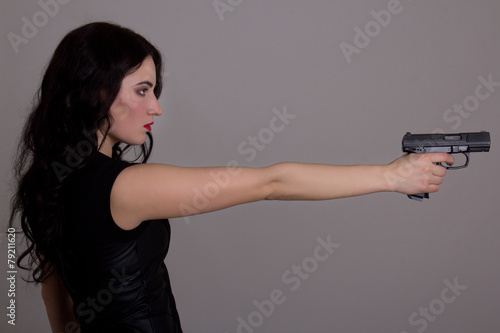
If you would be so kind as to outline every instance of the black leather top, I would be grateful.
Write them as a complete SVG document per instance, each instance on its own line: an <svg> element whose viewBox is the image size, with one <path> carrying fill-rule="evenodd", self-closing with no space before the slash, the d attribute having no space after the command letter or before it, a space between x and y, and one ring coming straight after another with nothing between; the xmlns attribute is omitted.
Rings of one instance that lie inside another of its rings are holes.
<svg viewBox="0 0 500 333"><path fill-rule="evenodd" d="M63 230L66 247L61 249L63 255L65 266L60 275L74 301L74 313L81 326L83 332L182 332L166 266L163 261L169 249L170 233L169 220L144 221L138 228L128 231L119 228L113 221L110 210L110 197L111 189L116 178L121 171L132 164L110 158L99 153L92 157L86 166L78 170L74 170L64 183L62 192L65 198L65 220Z"/></svg>

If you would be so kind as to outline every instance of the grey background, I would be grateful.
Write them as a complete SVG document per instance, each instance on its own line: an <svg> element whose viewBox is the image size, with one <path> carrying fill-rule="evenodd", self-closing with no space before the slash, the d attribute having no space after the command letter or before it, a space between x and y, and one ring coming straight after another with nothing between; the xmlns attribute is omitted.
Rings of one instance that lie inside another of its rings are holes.
<svg viewBox="0 0 500 333"><path fill-rule="evenodd" d="M494 0L462 1L401 0L400 13L392 16L388 25L372 32L371 42L347 62L339 43L354 44L356 26L363 30L374 18L369 12L387 9L391 1L222 0L235 5L220 18L211 0L71 1L61 6L16 53L7 36L11 32L22 36L23 16L33 23L33 16L43 9L37 1L1 1L1 71L2 139L0 169L2 179L0 207L6 222L11 191L11 161L27 109L40 82L41 74L59 40L70 30L82 24L98 20L113 21L133 29L147 37L163 51L166 61L165 89L160 101L165 114L154 122L155 150L151 161L188 166L224 165L232 159L245 166L263 166L282 161L352 164L386 164L400 155L402 135L407 131L426 133L439 128L446 132L491 131L493 144L490 153L474 154L468 169L449 172L441 191L422 204L398 194L386 193L326 202L259 202L190 218L171 220L173 233L170 253L166 259L185 332L237 332L238 317L253 321L256 327L239 332L498 332L500 227L498 216L499 157L497 147L500 86L472 112L447 114L446 110L474 95L479 75L500 83L500 2ZM39 288L25 284L17 274L17 323L14 327L6 323L7 279L0 279L1 332L50 332ZM274 109L285 109L296 117L251 159L237 147L270 125ZM341 246L326 260L308 268L312 271L295 292L282 276L295 265L311 265L317 237L328 238ZM272 315L259 317L254 301L263 302L277 288L287 300L275 306ZM466 286L450 305L443 302L442 295L453 297L444 280ZM2 234L0 248L1 275L6 277L7 241ZM428 307L428 320L417 312Z"/></svg>

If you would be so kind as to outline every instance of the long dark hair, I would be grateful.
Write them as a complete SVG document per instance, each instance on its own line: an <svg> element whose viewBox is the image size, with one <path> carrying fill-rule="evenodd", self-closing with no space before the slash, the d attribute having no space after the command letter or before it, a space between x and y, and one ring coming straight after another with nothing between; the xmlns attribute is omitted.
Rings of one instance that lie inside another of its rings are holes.
<svg viewBox="0 0 500 333"><path fill-rule="evenodd" d="M137 69L148 55L152 57L156 68L156 82L154 93L158 99L162 88L162 58L160 52L143 37L129 29L111 23L95 22L80 27L68 33L57 47L47 67L33 107L23 130L14 167L17 189L13 197L9 226L13 227L15 219L19 216L21 227L27 241L27 249L18 258L18 266L32 271L32 282L42 283L54 271L58 272L63 264L60 253L64 243L62 237L62 211L59 194L64 181L74 170L82 167L90 157L98 152L97 130L104 129L105 138L112 123L109 110L120 89L123 78ZM139 155L135 161L146 162L150 155L153 143L151 135L148 131L148 141L141 145ZM123 153L131 147L118 144L113 147L113 158L121 159ZM22 264L26 259L27 265Z"/></svg>

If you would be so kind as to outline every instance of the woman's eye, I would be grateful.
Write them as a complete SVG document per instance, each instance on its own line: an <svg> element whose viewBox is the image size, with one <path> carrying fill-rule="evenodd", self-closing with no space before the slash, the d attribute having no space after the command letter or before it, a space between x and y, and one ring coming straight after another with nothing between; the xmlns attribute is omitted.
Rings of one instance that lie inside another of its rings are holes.
<svg viewBox="0 0 500 333"><path fill-rule="evenodd" d="M146 88L142 89L141 89L137 91L138 94L142 96L145 96L148 89Z"/></svg>

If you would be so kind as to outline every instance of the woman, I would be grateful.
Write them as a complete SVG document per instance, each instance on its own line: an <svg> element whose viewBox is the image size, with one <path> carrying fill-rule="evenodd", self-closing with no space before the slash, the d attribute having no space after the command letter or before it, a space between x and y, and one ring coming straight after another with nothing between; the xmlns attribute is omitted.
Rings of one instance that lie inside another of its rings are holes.
<svg viewBox="0 0 500 333"><path fill-rule="evenodd" d="M53 331L75 331L79 326L82 332L182 332L170 285L167 270L163 261L168 251L170 227L167 219L217 210L236 205L261 200L322 200L361 195L381 191L393 191L408 194L437 191L447 171L435 162L453 163L453 156L446 154L405 155L386 165L339 166L297 163L281 163L261 168L226 167L192 168L158 164L128 163L120 158L132 146L140 147L142 162L147 162L153 143L150 131L155 117L163 113L158 101L162 86L162 59L157 49L141 36L128 29L110 23L91 23L71 31L58 45L43 78L38 100L25 126L16 167L18 186L13 202L10 225L19 214L29 247L19 259L19 266L26 259L35 282L42 283L42 295ZM202 192L212 185L213 194L207 203L192 210L196 190Z"/></svg>

